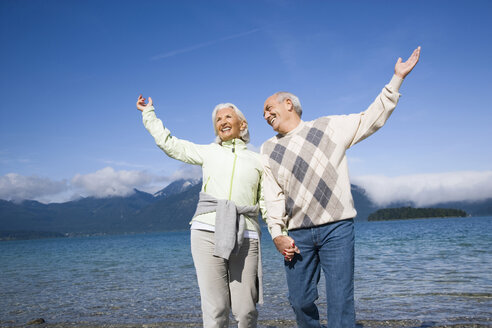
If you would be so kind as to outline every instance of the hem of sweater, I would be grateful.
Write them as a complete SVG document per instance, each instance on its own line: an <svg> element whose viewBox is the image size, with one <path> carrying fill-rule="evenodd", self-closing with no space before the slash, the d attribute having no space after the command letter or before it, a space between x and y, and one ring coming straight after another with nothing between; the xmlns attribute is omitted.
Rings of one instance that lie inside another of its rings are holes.
<svg viewBox="0 0 492 328"><path fill-rule="evenodd" d="M347 218L342 218L321 223L317 224L314 224L310 226L297 227L289 228L288 232L289 231L295 231L299 230L308 229L314 228L321 227L332 224L338 222L346 220L352 220L355 218L353 217L345 217Z"/></svg>

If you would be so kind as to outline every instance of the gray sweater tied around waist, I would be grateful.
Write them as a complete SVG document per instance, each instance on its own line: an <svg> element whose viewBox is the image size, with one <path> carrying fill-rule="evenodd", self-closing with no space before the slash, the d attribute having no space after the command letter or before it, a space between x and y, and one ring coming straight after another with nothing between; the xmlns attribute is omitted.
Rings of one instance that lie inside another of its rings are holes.
<svg viewBox="0 0 492 328"><path fill-rule="evenodd" d="M251 217L257 217L259 212L259 205L249 206L236 206L234 202L229 200L220 200L204 192L200 192L199 196L199 200L194 217L198 215L212 212L216 212L215 225L215 248L214 255L228 260L232 252L238 253L244 239L245 221L244 215Z"/></svg>
<svg viewBox="0 0 492 328"><path fill-rule="evenodd" d="M232 200L220 200L204 192L200 192L197 208L193 217L203 214L212 212L216 212L215 225L215 234L214 232L215 244L214 255L228 260L232 252L238 254L244 239L245 223L245 216L257 218L259 213L259 205L249 206L237 206ZM258 294L259 298L258 303L263 304L262 272L261 255L261 231L258 223L256 219L250 221L254 224L255 229L258 234Z"/></svg>

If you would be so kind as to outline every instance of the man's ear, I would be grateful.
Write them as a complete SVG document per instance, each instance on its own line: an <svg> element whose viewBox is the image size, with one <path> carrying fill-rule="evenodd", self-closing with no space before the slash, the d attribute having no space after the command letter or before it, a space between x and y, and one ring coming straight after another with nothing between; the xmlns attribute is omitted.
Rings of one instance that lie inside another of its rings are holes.
<svg viewBox="0 0 492 328"><path fill-rule="evenodd" d="M291 111L294 109L292 100L288 98L284 100L286 101L285 102L287 106L287 108L290 112Z"/></svg>

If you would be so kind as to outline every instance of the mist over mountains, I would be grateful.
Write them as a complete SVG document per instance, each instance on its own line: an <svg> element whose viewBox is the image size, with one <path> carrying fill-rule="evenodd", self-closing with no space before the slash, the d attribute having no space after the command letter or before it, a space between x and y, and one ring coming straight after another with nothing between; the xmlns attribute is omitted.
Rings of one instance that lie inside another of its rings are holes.
<svg viewBox="0 0 492 328"><path fill-rule="evenodd" d="M15 203L10 201L0 200L0 227L1 237L12 235L39 236L45 234L52 236L51 234L75 235L82 234L94 234L133 233L188 229L190 221L195 211L199 192L201 188L201 180L191 179L181 179L173 182L153 195L136 189L130 196L101 198L89 197L63 203L55 203L45 204L35 201L26 200L20 203ZM435 204L429 207L436 207L462 209L472 216L479 216L492 215L492 198L484 201L474 202L451 202ZM355 221L365 221L370 214L381 208L368 197L364 189L352 184L352 193L358 214ZM392 207L415 206L411 202L398 202L384 207Z"/></svg>

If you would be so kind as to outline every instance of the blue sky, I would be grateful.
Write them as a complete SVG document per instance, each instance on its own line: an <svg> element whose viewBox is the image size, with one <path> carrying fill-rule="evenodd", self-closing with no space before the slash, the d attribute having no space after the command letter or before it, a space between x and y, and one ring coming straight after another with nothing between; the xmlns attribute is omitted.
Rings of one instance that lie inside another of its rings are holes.
<svg viewBox="0 0 492 328"><path fill-rule="evenodd" d="M421 60L401 88L402 97L393 115L379 132L347 151L352 181L367 188L374 199L381 203L393 200L398 190L401 198L428 199L428 195L438 193L438 200L492 197L492 133L491 70L492 36L492 1L418 1L412 2L374 1L141 1L1 0L0 5L0 96L0 199L37 199L45 202L66 200L74 196L126 194L134 187L149 191L160 189L177 177L198 177L201 171L168 158L156 146L142 124L135 103L139 93L153 98L158 115L175 136L198 143L211 143L214 138L210 114L215 105L222 102L233 102L242 110L249 122L252 146L255 150L274 133L262 118L263 101L272 93L282 90L293 92L300 98L304 110L303 119L308 120L327 115L363 112L391 78L396 60L401 56L405 60L418 45L422 47Z"/></svg>

